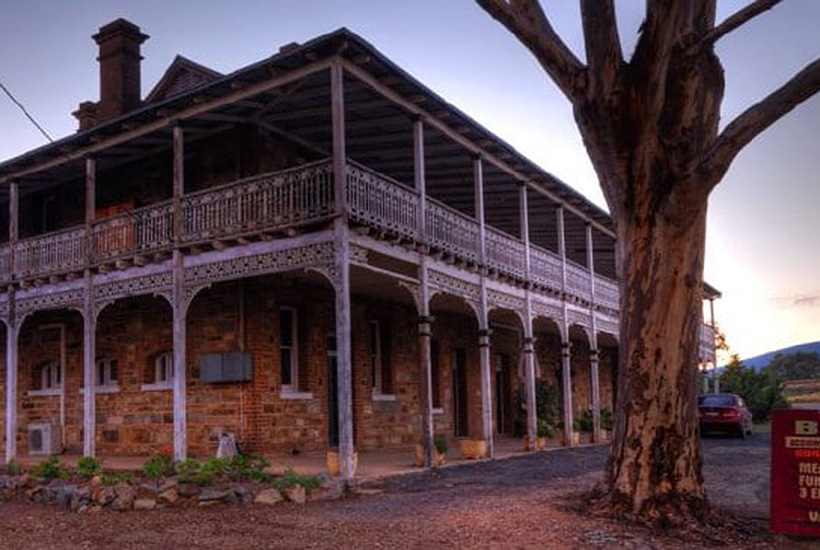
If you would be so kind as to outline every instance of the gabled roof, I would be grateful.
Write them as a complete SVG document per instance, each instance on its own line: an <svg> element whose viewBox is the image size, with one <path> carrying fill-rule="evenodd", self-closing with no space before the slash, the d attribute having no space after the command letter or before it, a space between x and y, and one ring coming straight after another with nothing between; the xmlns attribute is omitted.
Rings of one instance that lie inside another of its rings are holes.
<svg viewBox="0 0 820 550"><path fill-rule="evenodd" d="M144 103L150 103L163 100L194 89L223 77L224 75L207 67L182 56L177 55L158 82L145 98Z"/></svg>

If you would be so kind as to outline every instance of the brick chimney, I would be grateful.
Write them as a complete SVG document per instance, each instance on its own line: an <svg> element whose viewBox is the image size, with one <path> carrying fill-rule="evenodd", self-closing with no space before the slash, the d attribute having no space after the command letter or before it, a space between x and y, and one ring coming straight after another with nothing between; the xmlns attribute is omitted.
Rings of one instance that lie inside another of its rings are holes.
<svg viewBox="0 0 820 550"><path fill-rule="evenodd" d="M100 99L99 103L83 102L74 114L80 121L80 130L87 129L104 120L115 117L135 109L141 105L141 61L140 46L149 36L142 33L139 27L124 19L120 18L100 28L98 33L92 37L99 46L100 80Z"/></svg>

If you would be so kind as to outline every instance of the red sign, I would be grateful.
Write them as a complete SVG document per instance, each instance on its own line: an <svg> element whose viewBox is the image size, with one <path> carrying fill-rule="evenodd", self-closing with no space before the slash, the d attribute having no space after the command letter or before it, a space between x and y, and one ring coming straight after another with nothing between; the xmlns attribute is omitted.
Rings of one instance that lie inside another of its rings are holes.
<svg viewBox="0 0 820 550"><path fill-rule="evenodd" d="M820 536L820 410L816 409L773 410L771 427L770 528L774 532L803 535Z"/></svg>

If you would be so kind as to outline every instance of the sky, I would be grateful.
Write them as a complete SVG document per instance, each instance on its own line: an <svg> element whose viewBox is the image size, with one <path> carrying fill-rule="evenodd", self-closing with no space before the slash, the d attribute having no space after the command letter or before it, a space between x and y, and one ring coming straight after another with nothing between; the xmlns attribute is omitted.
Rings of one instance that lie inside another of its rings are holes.
<svg viewBox="0 0 820 550"><path fill-rule="evenodd" d="M148 93L177 53L224 73L274 54L282 44L305 41L343 26L364 37L397 64L543 167L606 209L605 203L566 101L523 46L470 0L266 0L233 2L153 0L1 0L0 5L0 80L55 139L74 133L77 121L70 115L81 101L98 99L97 47L90 37L103 24L124 16L152 37L143 45L142 92ZM820 340L820 96L807 101L746 147L710 198L704 278L724 294L715 304L717 322L726 334L732 351L746 357L798 343ZM820 1L787 0L721 40L716 48L725 68L727 84L722 113L722 127L820 55ZM0 94L0 160L6 160L45 143L45 139L6 96ZM582 60L584 56L577 2L551 2L547 12L558 33ZM632 52L645 0L617 1L619 29L625 52ZM719 0L719 20L749 3L736 0Z"/></svg>

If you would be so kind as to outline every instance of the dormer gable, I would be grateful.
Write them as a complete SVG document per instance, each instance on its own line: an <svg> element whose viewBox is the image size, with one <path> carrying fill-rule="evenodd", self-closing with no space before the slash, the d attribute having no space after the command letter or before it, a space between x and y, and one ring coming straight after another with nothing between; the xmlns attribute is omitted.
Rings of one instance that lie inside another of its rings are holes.
<svg viewBox="0 0 820 550"><path fill-rule="evenodd" d="M222 77L222 74L182 56L177 55L158 82L145 98L145 104L161 101L215 80Z"/></svg>

